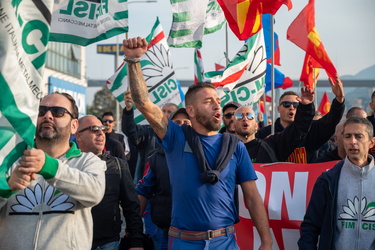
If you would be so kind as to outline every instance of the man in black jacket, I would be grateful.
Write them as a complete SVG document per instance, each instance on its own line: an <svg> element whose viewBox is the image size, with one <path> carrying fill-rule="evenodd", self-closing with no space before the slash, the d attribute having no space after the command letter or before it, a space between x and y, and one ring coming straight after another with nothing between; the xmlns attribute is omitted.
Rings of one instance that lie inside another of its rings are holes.
<svg viewBox="0 0 375 250"><path fill-rule="evenodd" d="M308 131L311 123L314 116L315 110L313 102L314 98L314 92L306 87L301 89L302 94L301 97L296 99L299 103L299 107L296 113L296 118L294 122L280 133L276 133L264 139L255 138L255 133L258 127L254 111L250 108L246 106L243 106L237 109L234 114L234 126L236 134L244 143L251 159L255 163L260 163L283 162L285 160L304 137Z"/></svg>
<svg viewBox="0 0 375 250"><path fill-rule="evenodd" d="M317 158L317 151L323 144L329 140L334 133L336 126L340 121L344 112L345 107L344 100L345 102L343 84L337 75L334 82L330 78L329 80L331 84L332 91L336 97L332 102L332 105L328 113L320 119L312 122L310 130L305 137L290 155L287 160L288 162L301 163L311 163ZM275 132L281 132L287 126L294 121L295 113L298 103L296 100L297 96L293 95L283 95L280 97L278 109L280 113L280 117L275 122ZM267 126L257 132L256 137L259 138L266 138L271 132L271 126ZM281 112L285 118L281 119L282 117Z"/></svg>
<svg viewBox="0 0 375 250"><path fill-rule="evenodd" d="M104 133L106 129L95 116L86 116L79 119L79 127L76 134L76 140L82 152L92 152L106 162L107 168L105 173L106 179L106 187L103 199L98 205L92 208L92 213L94 225L94 232L92 249L98 249L103 246L117 248L119 244L121 228L120 205L121 205L126 222L126 230L130 238L130 245L132 250L143 249L143 225L141 217L139 214L140 206L127 163L122 160L107 154L103 152L105 141L105 137Z"/></svg>

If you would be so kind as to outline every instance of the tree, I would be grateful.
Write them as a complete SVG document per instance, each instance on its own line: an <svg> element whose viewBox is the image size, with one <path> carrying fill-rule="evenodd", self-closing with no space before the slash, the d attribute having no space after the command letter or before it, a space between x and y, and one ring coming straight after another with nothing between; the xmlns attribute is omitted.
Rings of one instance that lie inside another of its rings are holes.
<svg viewBox="0 0 375 250"><path fill-rule="evenodd" d="M117 102L114 97L112 93L108 90L106 86L105 85L102 89L97 92L96 93L94 97L93 105L87 107L87 114L95 115L96 116L101 117L101 116L104 112L111 111L115 114L116 114L116 108Z"/></svg>

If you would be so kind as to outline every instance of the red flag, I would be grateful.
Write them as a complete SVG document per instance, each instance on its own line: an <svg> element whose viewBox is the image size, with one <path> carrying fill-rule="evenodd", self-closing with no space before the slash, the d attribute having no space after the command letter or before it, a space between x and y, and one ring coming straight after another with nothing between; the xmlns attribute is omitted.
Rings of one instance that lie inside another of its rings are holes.
<svg viewBox="0 0 375 250"><path fill-rule="evenodd" d="M324 94L322 98L319 106L318 111L323 115L327 114L329 111L331 106L329 98L327 93L325 91Z"/></svg>
<svg viewBox="0 0 375 250"><path fill-rule="evenodd" d="M306 53L304 61L300 78L300 81L304 82L304 86L308 86L312 89L315 89L316 83L317 82L320 70L322 67L312 56Z"/></svg>
<svg viewBox="0 0 375 250"><path fill-rule="evenodd" d="M327 73L330 78L334 79L337 74L336 68L334 66L325 50L315 26L315 10L314 6L315 0L309 0L309 2L306 6L291 24L287 31L287 39L294 43L302 49L306 51L306 53L310 55L325 69Z"/></svg>
<svg viewBox="0 0 375 250"><path fill-rule="evenodd" d="M283 85L279 86L283 89L286 89L292 87L293 87L293 82L290 77L286 77L285 76Z"/></svg>
<svg viewBox="0 0 375 250"><path fill-rule="evenodd" d="M291 0L264 0L262 1L263 9L263 14L269 13L273 15L276 13L283 3L284 4L285 4L289 11L292 7L292 3Z"/></svg>
<svg viewBox="0 0 375 250"><path fill-rule="evenodd" d="M262 0L217 0L223 10L229 26L235 35L241 40L245 40L256 33L261 29L262 25L261 18L262 20Z"/></svg>
<svg viewBox="0 0 375 250"><path fill-rule="evenodd" d="M215 63L215 71L222 71L226 68L225 67L219 64Z"/></svg>

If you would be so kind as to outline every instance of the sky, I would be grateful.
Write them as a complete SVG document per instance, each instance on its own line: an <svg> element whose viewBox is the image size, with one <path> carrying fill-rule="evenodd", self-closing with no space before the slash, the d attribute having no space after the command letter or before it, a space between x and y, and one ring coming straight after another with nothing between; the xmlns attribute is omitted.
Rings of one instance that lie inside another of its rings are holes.
<svg viewBox="0 0 375 250"><path fill-rule="evenodd" d="M353 75L375 64L375 48L374 44L375 38L375 0L315 0L316 26L322 42L330 58L340 75ZM306 5L308 0L293 0L293 7L289 12L284 4L276 14L274 30L278 33L281 53L281 66L276 66L280 71L294 80L298 80L301 72L305 52L294 44L286 39L286 32L290 24ZM158 16L167 38L172 20L171 6L168 0L159 0L155 3L138 3L128 0L129 18L129 38L138 36L145 37L149 34ZM87 46L86 53L86 75L88 79L108 79L115 71L114 56L110 55L96 54L97 44L116 43L116 41L122 42L125 37L124 33L116 38L112 38ZM205 71L213 71L215 62L225 66L225 28L215 33L204 36L201 50ZM171 55L177 79L182 80L192 80L194 76L194 48L171 48ZM238 40L228 27L228 48L229 59L233 58L244 42ZM320 79L327 79L325 73L321 73ZM122 61L122 57L117 60L119 65Z"/></svg>

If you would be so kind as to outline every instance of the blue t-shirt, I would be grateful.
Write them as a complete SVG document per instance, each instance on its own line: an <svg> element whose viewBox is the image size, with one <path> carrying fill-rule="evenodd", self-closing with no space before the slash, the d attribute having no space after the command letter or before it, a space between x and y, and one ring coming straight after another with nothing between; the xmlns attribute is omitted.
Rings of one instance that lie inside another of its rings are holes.
<svg viewBox="0 0 375 250"><path fill-rule="evenodd" d="M240 183L251 180L257 179L256 175L249 156L243 143L239 142L231 159L227 167L221 172L220 179L215 185L201 182L199 177L201 170L185 138L182 127L169 120L167 133L161 142L165 150L170 175L170 179L172 190L172 226L176 227L182 230L199 231L213 230L233 225L237 215L237 211L234 200L234 192L236 183ZM211 168L214 168L215 161L221 149L222 138L222 134L218 134L211 136L199 135L204 151L206 159Z"/></svg>

